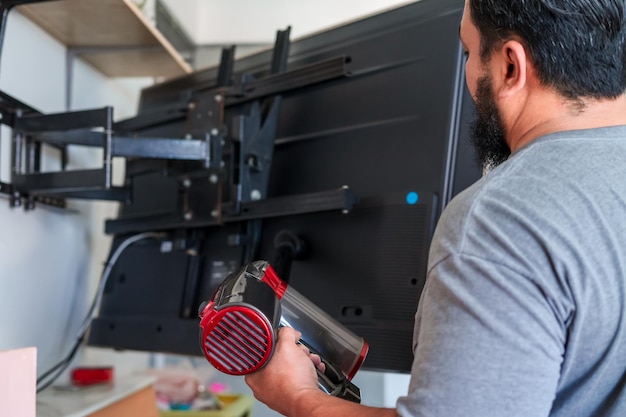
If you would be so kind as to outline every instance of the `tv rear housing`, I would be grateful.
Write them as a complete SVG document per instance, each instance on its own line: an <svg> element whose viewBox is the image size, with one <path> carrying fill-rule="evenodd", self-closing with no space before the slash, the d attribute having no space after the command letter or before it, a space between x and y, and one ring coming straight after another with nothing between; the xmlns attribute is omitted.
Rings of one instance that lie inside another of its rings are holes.
<svg viewBox="0 0 626 417"><path fill-rule="evenodd" d="M264 259L276 265L290 285L371 344L364 369L403 372L411 371L414 316L424 282L429 245L437 219L450 199L481 176L467 139L467 121L473 109L465 84L458 28L464 2L448 0L425 0L294 41L289 42L289 29L278 32L275 48L236 60L232 49L224 49L221 64L143 90L137 117L117 123L115 128L141 138L186 138L192 146L203 140L207 147L205 160L154 158L127 158L126 182L132 191L132 201L122 205L118 218L107 221L106 232L115 236L112 251L128 236L147 231L164 232L164 239L142 241L127 248L115 263L89 337L90 345L201 356L197 310L227 275L250 261Z"/></svg>

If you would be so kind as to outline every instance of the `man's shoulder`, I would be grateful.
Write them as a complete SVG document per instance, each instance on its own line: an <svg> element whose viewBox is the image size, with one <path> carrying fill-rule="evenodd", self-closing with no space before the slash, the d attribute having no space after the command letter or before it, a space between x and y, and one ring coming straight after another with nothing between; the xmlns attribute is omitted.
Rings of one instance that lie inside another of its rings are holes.
<svg viewBox="0 0 626 417"><path fill-rule="evenodd" d="M431 253L435 259L439 255L454 253L480 253L492 250L500 237L507 235L507 239L525 233L532 233L534 229L541 228L542 219L550 210L550 200L556 198L555 190L559 187L551 177L540 175L533 175L526 162L520 163L519 159L505 162L453 198L445 209L437 225Z"/></svg>

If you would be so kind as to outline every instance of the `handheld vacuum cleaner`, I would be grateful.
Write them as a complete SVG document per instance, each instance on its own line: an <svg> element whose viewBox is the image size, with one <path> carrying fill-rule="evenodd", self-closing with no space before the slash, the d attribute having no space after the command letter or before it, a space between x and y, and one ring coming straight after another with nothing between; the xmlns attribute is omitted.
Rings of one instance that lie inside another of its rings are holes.
<svg viewBox="0 0 626 417"><path fill-rule="evenodd" d="M267 261L255 261L228 276L218 288L210 301L204 303L200 308L200 344L206 358L215 368L224 373L234 375L245 375L260 369L270 360L275 346L278 328L289 325L303 334L299 342L312 352L318 354L325 365L325 372L318 371L318 387L328 394L360 403L360 389L350 381L362 364L368 351L368 344L300 294L280 278Z"/></svg>

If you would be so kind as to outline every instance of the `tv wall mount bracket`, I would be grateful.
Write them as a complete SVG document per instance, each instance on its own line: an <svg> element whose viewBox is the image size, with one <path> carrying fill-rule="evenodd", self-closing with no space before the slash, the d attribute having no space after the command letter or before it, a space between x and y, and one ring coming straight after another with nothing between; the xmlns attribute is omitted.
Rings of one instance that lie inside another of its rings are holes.
<svg viewBox="0 0 626 417"><path fill-rule="evenodd" d="M282 95L293 90L350 76L347 66L349 58L340 56L288 70L289 33L288 29L277 32L269 73L258 78L241 73L236 81L233 73L235 46L223 49L214 85L194 92L184 105L145 111L130 119L114 122L113 107L45 114L0 90L0 123L11 128L11 179L9 183L0 182L0 193L8 195L12 207L22 206L27 210L34 209L36 202L64 208L66 198L108 200L131 203L133 187L113 185L113 158L141 159L194 162L193 168L176 172L177 179L184 185L198 179L207 179L215 185L218 202L217 207L209 213L185 213L106 221L105 232L113 234L153 230L201 227L294 214L332 210L350 211L358 200L348 187L309 194L270 198L266 196ZM68 147L72 145L102 149L102 165L93 169L68 170ZM182 137L140 137L137 132L180 120L186 128ZM51 0L0 0L0 56L9 11L15 6ZM44 145L59 152L59 170L43 172L42 167L42 149ZM227 127L224 113L233 109L239 110Z"/></svg>

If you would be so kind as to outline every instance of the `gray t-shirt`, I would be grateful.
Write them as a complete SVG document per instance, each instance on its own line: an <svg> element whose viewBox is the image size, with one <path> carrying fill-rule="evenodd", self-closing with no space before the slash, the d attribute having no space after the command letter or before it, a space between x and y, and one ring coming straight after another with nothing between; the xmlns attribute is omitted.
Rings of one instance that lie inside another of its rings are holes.
<svg viewBox="0 0 626 417"><path fill-rule="evenodd" d="M427 281L417 312L414 342L415 357L408 394L398 400L397 409L400 416L456 417L626 416L626 126L563 132L542 137L516 152L505 162L455 198L446 209L438 224L430 251Z"/></svg>

